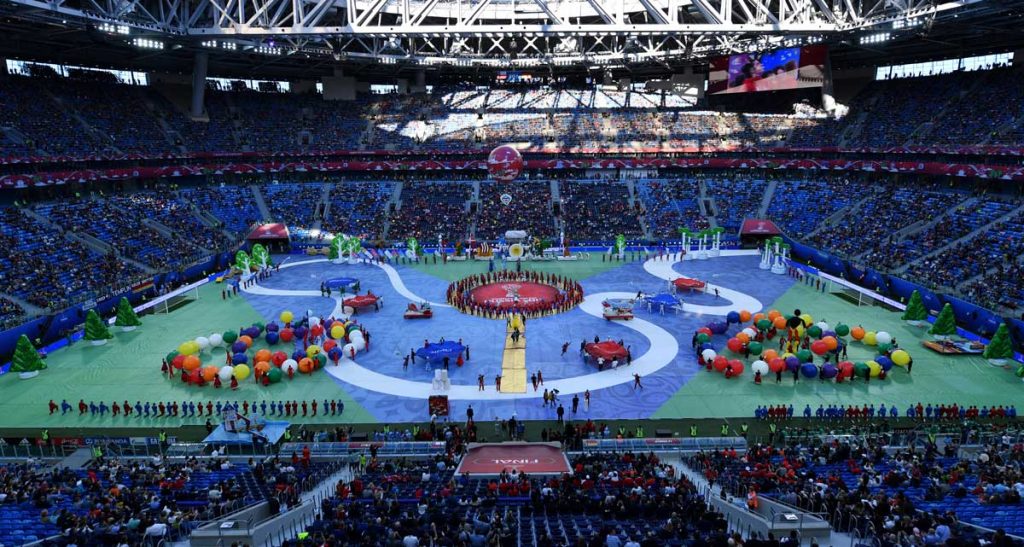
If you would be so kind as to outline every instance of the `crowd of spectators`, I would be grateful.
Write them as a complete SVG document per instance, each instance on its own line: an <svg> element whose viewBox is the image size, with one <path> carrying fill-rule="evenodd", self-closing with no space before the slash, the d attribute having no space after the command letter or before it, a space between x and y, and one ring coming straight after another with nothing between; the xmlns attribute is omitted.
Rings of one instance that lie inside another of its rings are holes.
<svg viewBox="0 0 1024 547"><path fill-rule="evenodd" d="M286 542L289 547L312 545L408 545L445 544L478 545L535 545L541 547L568 544L650 546L693 541L725 542L728 537L726 523L721 514L710 511L692 483L653 454L614 453L572 456L573 475L558 477L533 477L514 470L505 470L497 478L483 479L452 475L456 460L440 456L420 462L371 459L351 481L338 482L335 496L323 503L320 517L307 530L303 538Z"/></svg>
<svg viewBox="0 0 1024 547"><path fill-rule="evenodd" d="M173 231L172 239L185 242L189 245L208 251L220 251L225 249L230 243L222 232L203 223L189 206L170 191L160 190L155 192L135 193L129 196L125 195L111 196L107 198L115 207L138 209L149 214L150 218Z"/></svg>
<svg viewBox="0 0 1024 547"><path fill-rule="evenodd" d="M639 221L640 209L635 205L631 205L627 186L621 182L581 182L569 181L562 184L560 190L562 211L566 235L573 239L612 241L621 233L628 238L643 237L643 232Z"/></svg>
<svg viewBox="0 0 1024 547"><path fill-rule="evenodd" d="M8 299L0 297L0 330L15 326L21 322L25 316L25 311L15 303Z"/></svg>
<svg viewBox="0 0 1024 547"><path fill-rule="evenodd" d="M635 186L638 196L643 206L648 227L655 238L678 238L678 229L685 228L695 232L709 228L708 220L700 212L698 201L700 193L698 181L692 179L675 178L663 180L640 180Z"/></svg>
<svg viewBox="0 0 1024 547"><path fill-rule="evenodd" d="M140 276L142 271L111 256L104 256L66 239L63 234L41 224L18 208L9 207L0 210L0 247L0 292L17 296L36 306L46 309L58 310L86 298L107 294L117 287L123 287Z"/></svg>
<svg viewBox="0 0 1024 547"><path fill-rule="evenodd" d="M803 238L811 232L824 220L851 203L866 190L864 186L846 176L840 177L825 177L815 180L779 180L766 213L767 219L774 221L779 228L792 237Z"/></svg>
<svg viewBox="0 0 1024 547"><path fill-rule="evenodd" d="M517 181L513 183L485 182L480 184L480 205L476 220L476 238L493 240L503 236L507 230L525 230L529 235L542 238L556 236L551 207L551 195L550 182L546 180L539 181ZM501 200L502 194L508 194L513 199L506 205Z"/></svg>
<svg viewBox="0 0 1024 547"><path fill-rule="evenodd" d="M198 187L184 188L178 192L186 203L192 203L198 208L211 214L223 223L224 228L235 235L239 239L247 235L249 227L259 221L263 220L251 189L248 185L241 184L199 186Z"/></svg>
<svg viewBox="0 0 1024 547"><path fill-rule="evenodd" d="M345 182L331 185L330 205L326 217L324 228L333 233L357 234L367 238L374 239L381 237L387 206L393 192L394 186L393 182Z"/></svg>
<svg viewBox="0 0 1024 547"><path fill-rule="evenodd" d="M445 182L408 181L403 184L400 208L391 213L388 235L393 240L415 237L422 242L433 241L439 234L449 241L459 241L467 235L469 223L468 205L473 193L473 187L469 184L457 181Z"/></svg>
<svg viewBox="0 0 1024 547"><path fill-rule="evenodd" d="M259 183L258 187L271 214L271 221L284 223L290 227L311 227L317 220L322 219L323 207L322 203L324 187L322 183L286 182Z"/></svg>
<svg viewBox="0 0 1024 547"><path fill-rule="evenodd" d="M720 226L733 233L737 232L745 219L756 218L768 183L765 179L743 176L738 176L729 178L713 177L698 182L706 184L708 195L714 198L717 211L716 219Z"/></svg>

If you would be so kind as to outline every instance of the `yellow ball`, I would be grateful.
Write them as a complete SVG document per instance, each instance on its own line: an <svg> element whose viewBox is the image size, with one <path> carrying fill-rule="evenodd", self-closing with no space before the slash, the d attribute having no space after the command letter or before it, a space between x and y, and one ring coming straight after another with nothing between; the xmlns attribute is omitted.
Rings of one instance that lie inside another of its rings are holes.
<svg viewBox="0 0 1024 547"><path fill-rule="evenodd" d="M870 372L870 377L878 377L882 370L881 365L875 361L872 360L867 362Z"/></svg>
<svg viewBox="0 0 1024 547"><path fill-rule="evenodd" d="M178 353L182 355L192 355L198 353L199 349L198 344L193 341L189 341L181 343L178 347Z"/></svg>
<svg viewBox="0 0 1024 547"><path fill-rule="evenodd" d="M901 349L893 352L890 357L894 364L900 366L905 366L909 364L911 357L907 351Z"/></svg>
<svg viewBox="0 0 1024 547"><path fill-rule="evenodd" d="M291 323L295 317L291 311L283 311L279 317L282 323Z"/></svg>
<svg viewBox="0 0 1024 547"><path fill-rule="evenodd" d="M321 348L317 345L309 345L306 350L308 357L313 358L321 352Z"/></svg>
<svg viewBox="0 0 1024 547"><path fill-rule="evenodd" d="M800 318L803 322L805 326L809 326L813 324L813 317L809 314L804 314L800 316Z"/></svg>
<svg viewBox="0 0 1024 547"><path fill-rule="evenodd" d="M875 331L868 331L865 335L863 341L866 345L873 346L877 345L877 335Z"/></svg>
<svg viewBox="0 0 1024 547"><path fill-rule="evenodd" d="M244 364L240 364L233 367L233 372L236 379L240 381L246 379L250 374L250 370L248 366Z"/></svg>
<svg viewBox="0 0 1024 547"><path fill-rule="evenodd" d="M332 326L330 333L332 339L341 339L346 335L345 327L341 325L337 325Z"/></svg>

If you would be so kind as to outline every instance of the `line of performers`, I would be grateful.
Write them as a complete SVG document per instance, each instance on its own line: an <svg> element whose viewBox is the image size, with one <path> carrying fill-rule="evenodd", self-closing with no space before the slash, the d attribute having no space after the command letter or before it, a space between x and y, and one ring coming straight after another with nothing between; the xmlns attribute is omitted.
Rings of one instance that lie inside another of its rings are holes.
<svg viewBox="0 0 1024 547"><path fill-rule="evenodd" d="M472 275L450 284L447 290L447 302L464 313L490 318L498 318L513 314L520 314L529 319L566 311L578 305L583 299L583 288L577 281L555 274L529 271L525 272L496 271ZM472 290L483 285L503 282L513 282L547 284L555 287L560 290L551 301L527 301L515 303L511 306L489 304L478 302L471 295Z"/></svg>

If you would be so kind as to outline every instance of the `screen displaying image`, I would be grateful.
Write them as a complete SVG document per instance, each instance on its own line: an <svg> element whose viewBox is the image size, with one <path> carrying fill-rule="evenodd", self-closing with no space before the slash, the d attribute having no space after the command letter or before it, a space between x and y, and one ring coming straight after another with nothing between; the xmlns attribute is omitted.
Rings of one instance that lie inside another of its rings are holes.
<svg viewBox="0 0 1024 547"><path fill-rule="evenodd" d="M823 81L824 67L827 50L822 46L811 46L802 48L789 48L773 51L744 53L714 59L710 65L708 92L712 94L741 93L795 89L805 87L820 87Z"/></svg>

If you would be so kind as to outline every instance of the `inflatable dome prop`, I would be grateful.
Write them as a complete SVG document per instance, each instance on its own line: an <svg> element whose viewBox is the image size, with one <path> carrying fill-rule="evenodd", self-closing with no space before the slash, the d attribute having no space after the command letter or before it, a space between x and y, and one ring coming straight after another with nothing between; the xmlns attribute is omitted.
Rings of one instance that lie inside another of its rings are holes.
<svg viewBox="0 0 1024 547"><path fill-rule="evenodd" d="M678 314L682 309L683 302L677 297L671 294L665 293L643 297L643 301L646 305L649 312L657 311L663 315L667 311L674 311Z"/></svg>
<svg viewBox="0 0 1024 547"><path fill-rule="evenodd" d="M487 159L487 167L489 175L495 180L503 182L509 182L515 180L520 174L524 167L524 161L518 150L508 145L502 145L492 150Z"/></svg>
<svg viewBox="0 0 1024 547"><path fill-rule="evenodd" d="M337 278L328 279L324 281L324 287L333 290L343 290L355 292L358 292L359 283L358 279L347 277L339 277Z"/></svg>
<svg viewBox="0 0 1024 547"><path fill-rule="evenodd" d="M367 294L354 296L344 299L343 303L346 308L350 308L354 311L371 307L379 308L378 303L381 298L369 291Z"/></svg>
<svg viewBox="0 0 1024 547"><path fill-rule="evenodd" d="M691 292L700 291L704 291L706 287L706 283L696 279L684 277L679 277L672 281L673 286L677 292L685 290L689 290Z"/></svg>
<svg viewBox="0 0 1024 547"><path fill-rule="evenodd" d="M628 353L625 347L618 343L610 340L593 343L587 343L584 349L585 353L589 356L591 363L597 365L600 371L606 366L612 366L613 361L618 361L619 364L625 364Z"/></svg>

